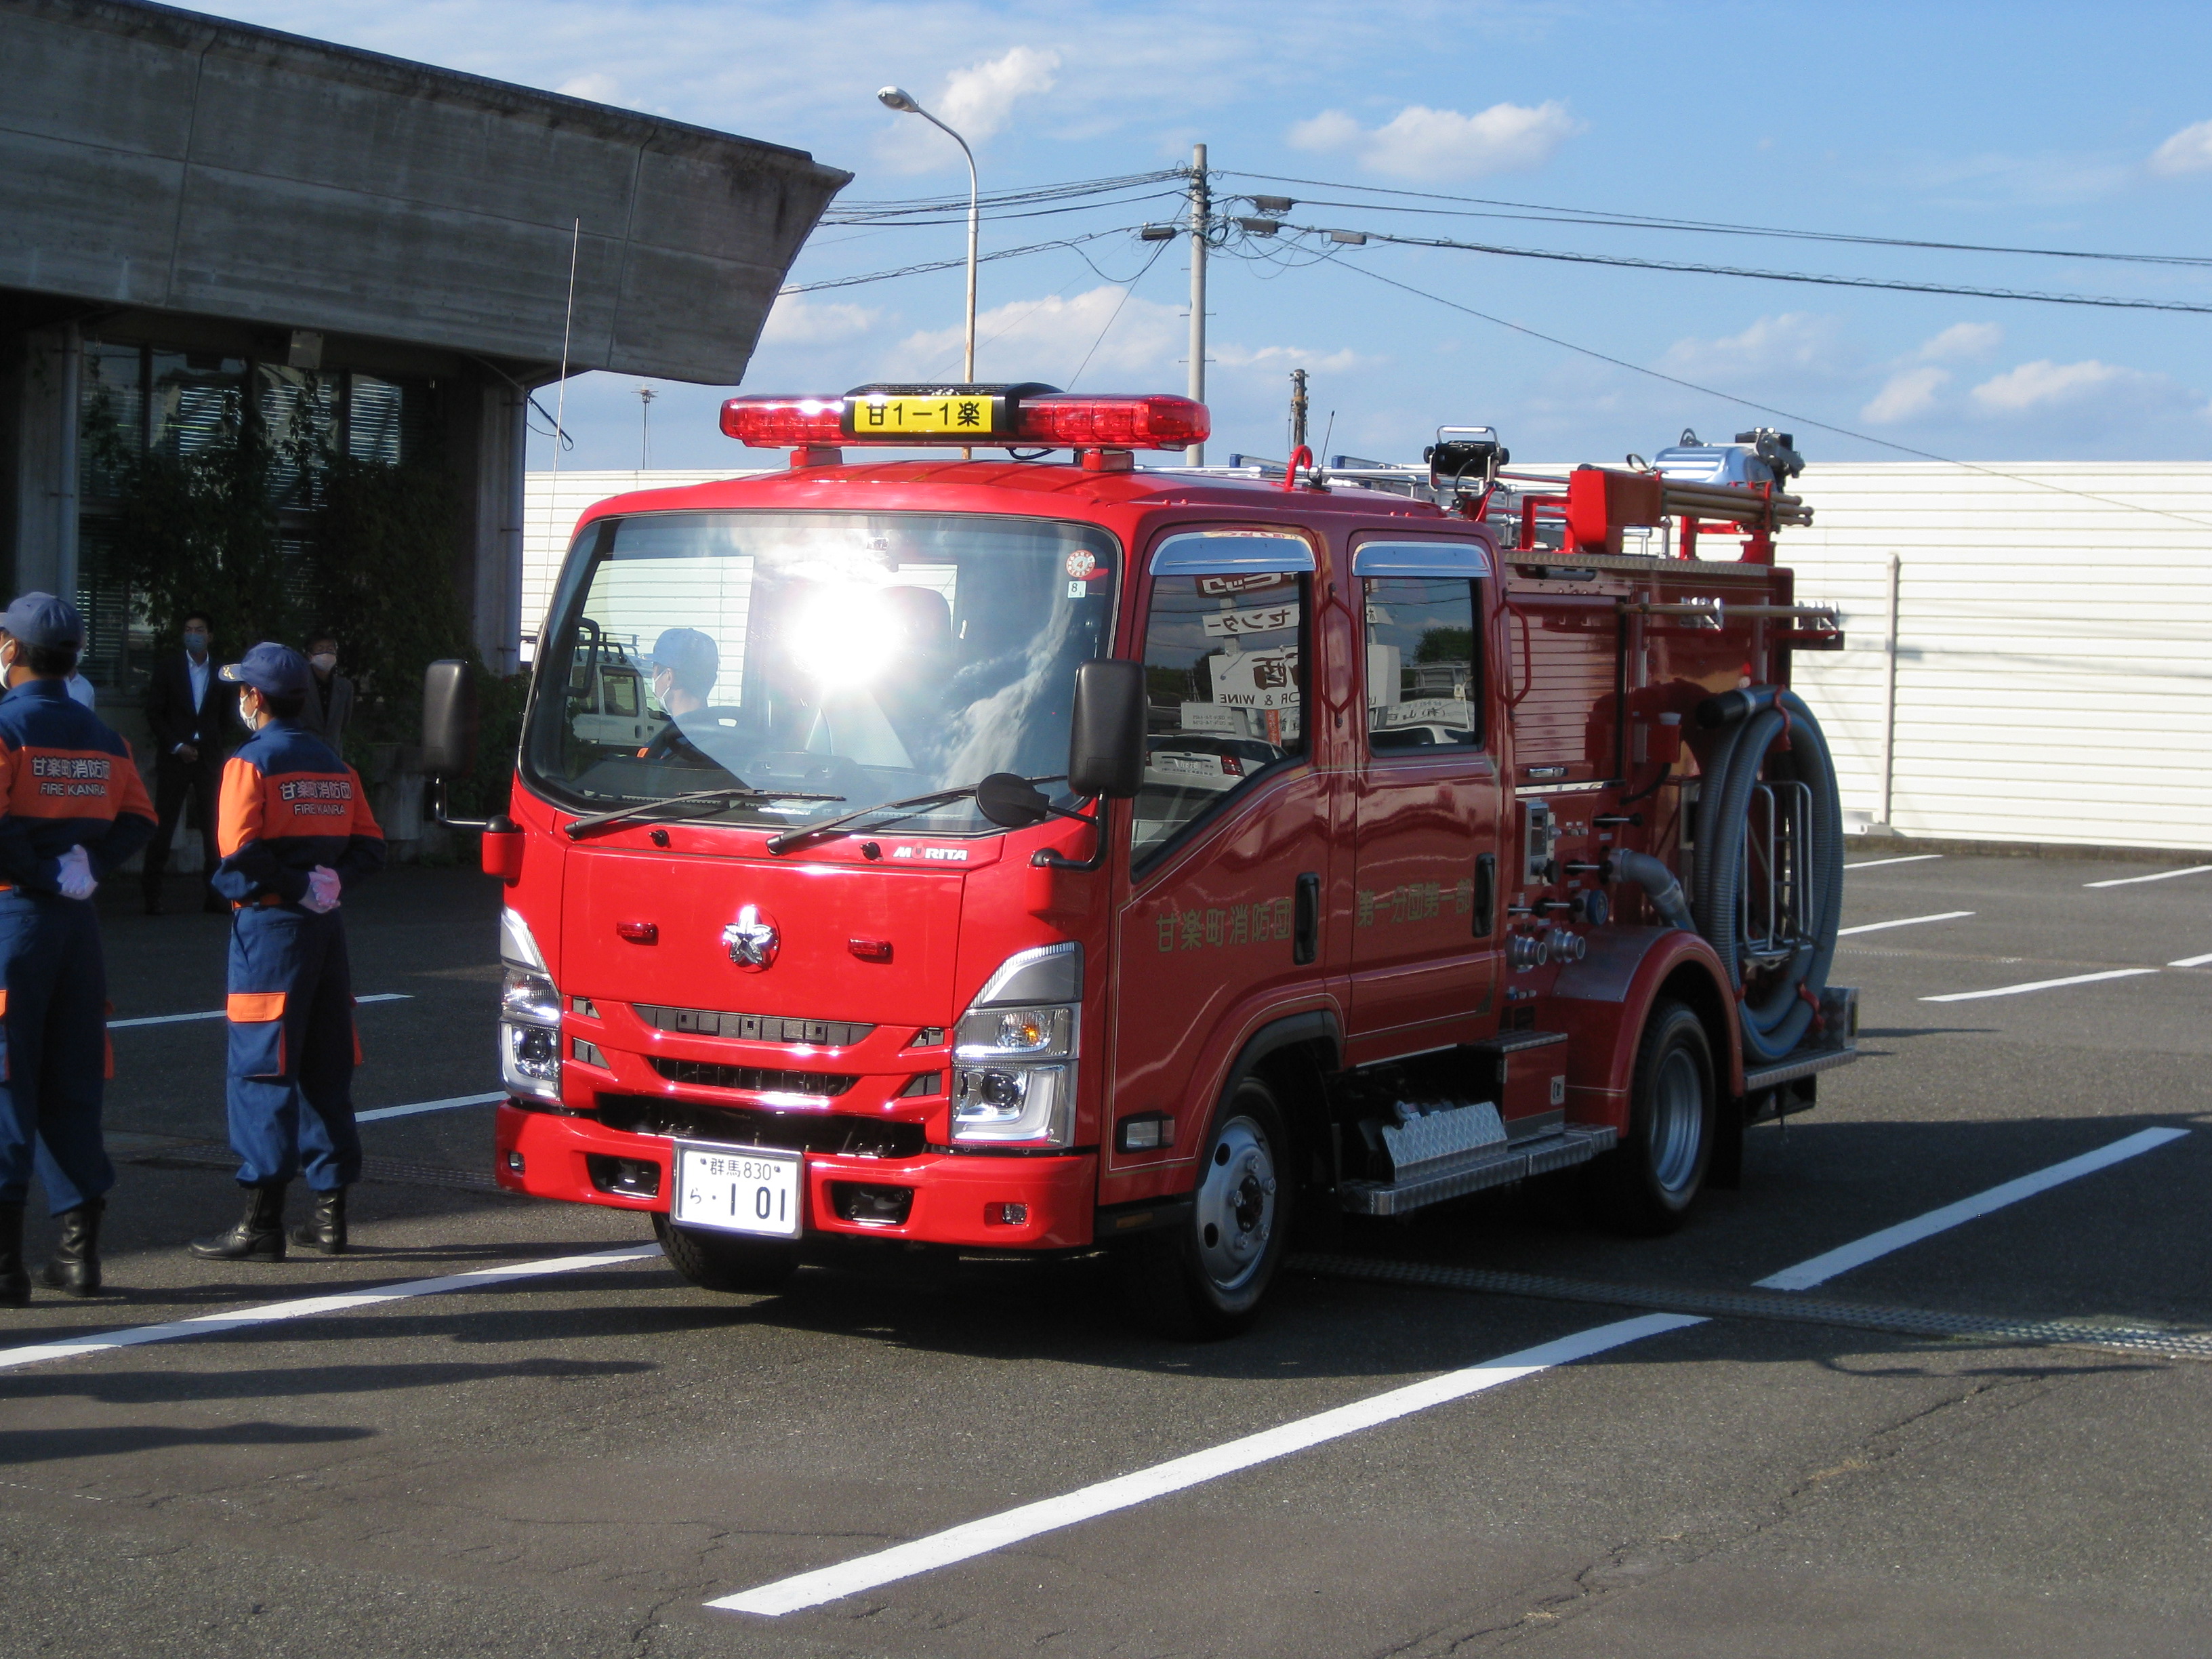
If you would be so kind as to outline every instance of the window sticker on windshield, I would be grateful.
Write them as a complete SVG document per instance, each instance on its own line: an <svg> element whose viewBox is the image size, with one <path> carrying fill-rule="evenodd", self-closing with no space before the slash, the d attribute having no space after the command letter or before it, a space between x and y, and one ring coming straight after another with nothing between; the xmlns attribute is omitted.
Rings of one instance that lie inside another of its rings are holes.
<svg viewBox="0 0 2212 1659"><path fill-rule="evenodd" d="M1066 585L1066 598L1073 599L1083 599L1087 596L1089 589L1085 582L1079 580L1072 580Z"/></svg>
<svg viewBox="0 0 2212 1659"><path fill-rule="evenodd" d="M1097 567L1097 562L1094 554L1087 550L1079 549L1067 554L1064 562L1064 568L1067 577L1079 580L1089 577Z"/></svg>
<svg viewBox="0 0 2212 1659"><path fill-rule="evenodd" d="M1294 574L1279 572L1258 572L1221 575L1202 575L1196 578L1198 592L1208 596L1223 596L1259 592L1294 584L1297 579Z"/></svg>

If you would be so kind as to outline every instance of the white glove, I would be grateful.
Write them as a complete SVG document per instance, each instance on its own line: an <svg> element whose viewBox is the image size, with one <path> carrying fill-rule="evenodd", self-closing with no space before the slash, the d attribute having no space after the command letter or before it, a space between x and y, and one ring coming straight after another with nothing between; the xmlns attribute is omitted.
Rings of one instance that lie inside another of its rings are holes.
<svg viewBox="0 0 2212 1659"><path fill-rule="evenodd" d="M326 914L339 907L342 882L337 872L330 867L318 865L310 872L308 892L301 901L302 907L316 914Z"/></svg>
<svg viewBox="0 0 2212 1659"><path fill-rule="evenodd" d="M59 859L58 890L64 896L78 901L88 900L96 890L97 881L90 872L88 855L82 844L70 847Z"/></svg>

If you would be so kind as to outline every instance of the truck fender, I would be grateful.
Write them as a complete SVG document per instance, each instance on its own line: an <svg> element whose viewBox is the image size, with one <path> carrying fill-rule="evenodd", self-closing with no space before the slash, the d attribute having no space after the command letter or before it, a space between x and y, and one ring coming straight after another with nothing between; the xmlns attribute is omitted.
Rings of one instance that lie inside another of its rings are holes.
<svg viewBox="0 0 2212 1659"><path fill-rule="evenodd" d="M1707 1030L1724 1102L1740 1097L1743 1090L1742 1055L1733 993L1727 988L1717 954L1703 937L1680 929L1655 927L1607 927L1589 933L1587 956L1561 972L1552 992L1574 1051L1570 1087L1595 1090L1619 1103L1625 1127L1626 1099L1644 1023L1651 1006L1663 992L1687 1003L1699 1014Z"/></svg>
<svg viewBox="0 0 2212 1659"><path fill-rule="evenodd" d="M1194 1096L1194 1116L1202 1131L1192 1145L1201 1149L1218 1111L1249 1076L1272 1057L1304 1046L1319 1051L1310 1087L1286 1094L1281 1103L1295 1133L1301 1136L1309 1162L1328 1154L1327 1105L1320 1074L1341 1068L1343 1052L1341 1023L1335 1009L1322 1007L1268 1019L1246 1036L1208 1100L1203 1094ZM1095 1235L1102 1240L1156 1230L1179 1223L1188 1212L1197 1176L1195 1163L1183 1165L1192 1183L1170 1194L1098 1207Z"/></svg>

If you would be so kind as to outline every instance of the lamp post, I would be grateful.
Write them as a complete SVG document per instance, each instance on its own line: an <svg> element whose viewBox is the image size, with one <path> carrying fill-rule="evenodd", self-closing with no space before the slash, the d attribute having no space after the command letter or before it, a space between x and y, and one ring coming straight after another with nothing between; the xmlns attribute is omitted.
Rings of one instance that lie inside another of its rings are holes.
<svg viewBox="0 0 2212 1659"><path fill-rule="evenodd" d="M876 96L885 106L898 112L916 114L944 131L959 145L966 159L970 176L970 203L968 228L966 316L963 381L973 384L976 374L975 365L979 217L977 172L972 150L965 139L952 128L920 106L909 94L896 86L884 87Z"/></svg>

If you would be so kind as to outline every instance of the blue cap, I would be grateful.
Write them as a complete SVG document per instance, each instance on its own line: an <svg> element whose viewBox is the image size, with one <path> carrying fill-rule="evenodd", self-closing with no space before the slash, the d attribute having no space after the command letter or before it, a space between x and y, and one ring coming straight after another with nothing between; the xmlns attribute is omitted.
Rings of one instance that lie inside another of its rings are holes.
<svg viewBox="0 0 2212 1659"><path fill-rule="evenodd" d="M312 672L305 657L289 646L264 641L252 647L239 662L222 666L219 676L224 681L245 684L269 695L280 696L305 692L310 686Z"/></svg>
<svg viewBox="0 0 2212 1659"><path fill-rule="evenodd" d="M74 605L47 592L32 592L18 596L0 617L0 629L28 648L81 647L85 635L81 616Z"/></svg>
<svg viewBox="0 0 2212 1659"><path fill-rule="evenodd" d="M678 627L660 633L647 661L651 668L668 667L678 687L702 696L711 691L719 675L719 650L712 637L695 629Z"/></svg>

